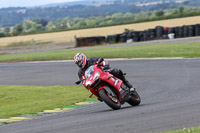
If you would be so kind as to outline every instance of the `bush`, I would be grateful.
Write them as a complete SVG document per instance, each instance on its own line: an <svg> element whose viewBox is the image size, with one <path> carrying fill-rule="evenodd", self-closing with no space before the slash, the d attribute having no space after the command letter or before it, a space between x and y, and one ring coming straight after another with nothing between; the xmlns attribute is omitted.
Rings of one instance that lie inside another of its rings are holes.
<svg viewBox="0 0 200 133"><path fill-rule="evenodd" d="M7 36L3 33L0 33L0 37L5 37Z"/></svg>

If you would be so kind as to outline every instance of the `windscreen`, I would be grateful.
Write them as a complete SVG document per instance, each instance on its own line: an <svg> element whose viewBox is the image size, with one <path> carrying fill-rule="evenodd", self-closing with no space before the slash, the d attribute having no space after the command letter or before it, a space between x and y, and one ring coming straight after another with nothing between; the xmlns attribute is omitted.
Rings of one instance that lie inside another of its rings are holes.
<svg viewBox="0 0 200 133"><path fill-rule="evenodd" d="M87 69L85 72L85 76L87 80L93 73L94 71L94 66L91 66L88 68Z"/></svg>

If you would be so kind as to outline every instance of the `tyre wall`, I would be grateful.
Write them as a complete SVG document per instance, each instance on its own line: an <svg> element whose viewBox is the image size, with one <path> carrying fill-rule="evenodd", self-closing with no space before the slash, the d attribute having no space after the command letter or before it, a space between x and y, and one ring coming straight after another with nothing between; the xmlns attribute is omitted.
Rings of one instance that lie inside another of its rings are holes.
<svg viewBox="0 0 200 133"><path fill-rule="evenodd" d="M136 31L126 32L121 34L115 35L111 35L107 36L107 42L110 43L127 42L127 40L131 40L130 39L135 42L142 41L146 41L160 39L169 39L168 36L168 34L174 34L174 38L192 37L196 36L200 36L200 24L195 24L197 25L186 25L174 27L169 27L157 26L153 29L149 29L142 31ZM118 36L118 39L110 39L114 36ZM113 41L110 41L111 40Z"/></svg>
<svg viewBox="0 0 200 133"><path fill-rule="evenodd" d="M76 38L76 42L77 42L76 46L78 47L83 46L88 46L99 45L103 43L114 43L125 42L123 43L130 41L128 42L133 42L146 41L160 39L169 39L168 36L170 34L174 34L174 38L192 37L196 36L200 36L200 24L195 24L197 25L186 25L174 27L169 27L157 26L153 29L147 29L143 31L135 31L120 33L122 34L108 35L107 37L103 36L91 37L80 38Z"/></svg>
<svg viewBox="0 0 200 133"><path fill-rule="evenodd" d="M100 36L96 37L88 37L80 38L76 38L76 47L86 46L90 46L99 45L103 43L106 43L106 37L104 36Z"/></svg>

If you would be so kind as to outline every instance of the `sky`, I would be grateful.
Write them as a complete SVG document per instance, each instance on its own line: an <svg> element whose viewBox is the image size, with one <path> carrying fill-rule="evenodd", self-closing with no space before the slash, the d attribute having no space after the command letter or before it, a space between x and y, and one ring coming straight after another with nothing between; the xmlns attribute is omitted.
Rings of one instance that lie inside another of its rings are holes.
<svg viewBox="0 0 200 133"><path fill-rule="evenodd" d="M35 6L48 4L52 3L56 3L69 2L78 1L82 1L80 0L0 0L0 8L11 7L26 7Z"/></svg>

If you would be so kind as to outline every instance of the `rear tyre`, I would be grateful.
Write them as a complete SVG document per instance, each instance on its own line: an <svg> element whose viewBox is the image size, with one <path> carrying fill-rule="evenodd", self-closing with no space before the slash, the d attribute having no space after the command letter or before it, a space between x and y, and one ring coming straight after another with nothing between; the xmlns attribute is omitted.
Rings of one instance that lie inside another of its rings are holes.
<svg viewBox="0 0 200 133"><path fill-rule="evenodd" d="M133 93L132 91L130 95L131 97L128 102L130 105L134 106L138 106L141 102L141 100L139 95L135 90Z"/></svg>
<svg viewBox="0 0 200 133"><path fill-rule="evenodd" d="M113 92L113 93L111 96L105 89L101 89L99 92L99 94L103 101L110 107L115 110L117 110L121 108L121 104L116 94L111 90L109 90Z"/></svg>

